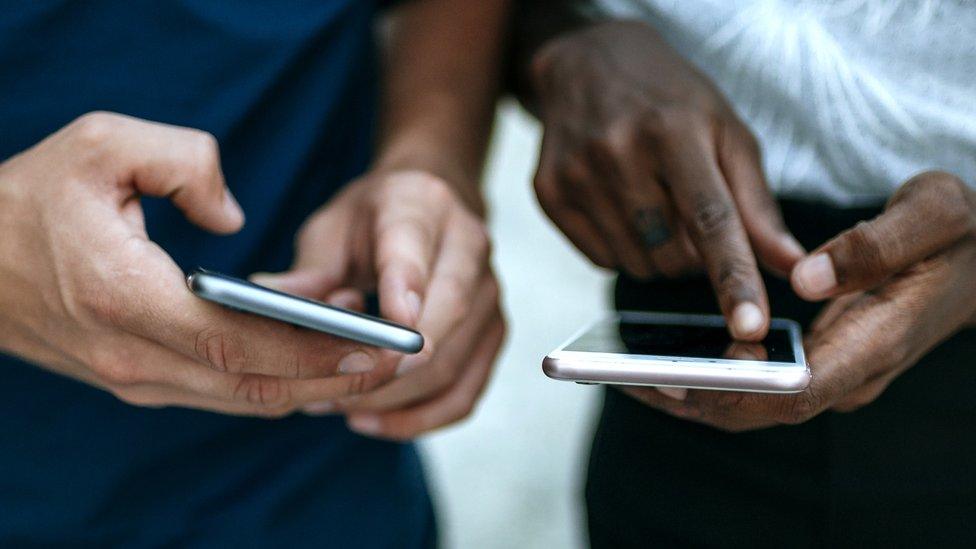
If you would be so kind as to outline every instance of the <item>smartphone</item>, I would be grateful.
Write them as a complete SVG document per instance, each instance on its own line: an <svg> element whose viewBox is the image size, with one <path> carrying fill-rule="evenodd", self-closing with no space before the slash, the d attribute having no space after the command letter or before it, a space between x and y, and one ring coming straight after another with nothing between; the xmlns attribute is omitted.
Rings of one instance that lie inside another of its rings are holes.
<svg viewBox="0 0 976 549"><path fill-rule="evenodd" d="M724 317L716 315L682 314L628 311L618 313L585 328L546 357L543 363L544 374L554 379L587 383L658 386L770 393L797 393L808 387L811 375L803 352L801 327L790 319L772 319L768 336L760 343L737 342L730 338Z"/></svg>
<svg viewBox="0 0 976 549"><path fill-rule="evenodd" d="M190 290L199 297L233 309L266 317L363 343L411 354L419 352L425 344L422 335L410 328L368 315L270 289L233 277L197 268L186 280Z"/></svg>

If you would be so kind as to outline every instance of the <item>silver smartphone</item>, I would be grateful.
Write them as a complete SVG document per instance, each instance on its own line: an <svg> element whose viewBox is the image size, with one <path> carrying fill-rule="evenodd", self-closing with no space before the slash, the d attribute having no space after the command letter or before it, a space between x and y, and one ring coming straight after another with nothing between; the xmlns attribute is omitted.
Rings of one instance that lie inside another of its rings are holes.
<svg viewBox="0 0 976 549"><path fill-rule="evenodd" d="M793 393L803 391L811 380L803 349L801 328L795 321L773 318L768 336L760 343L736 342L730 338L724 318L716 315L684 314L644 312L621 312L585 328L547 356L543 364L544 373L554 379L588 383L658 386L773 393Z"/></svg>
<svg viewBox="0 0 976 549"><path fill-rule="evenodd" d="M422 335L414 330L382 319L266 288L240 279L202 269L198 269L188 276L187 283L192 292L204 299L238 310L274 319L321 332L375 346L410 354L419 352L425 344Z"/></svg>

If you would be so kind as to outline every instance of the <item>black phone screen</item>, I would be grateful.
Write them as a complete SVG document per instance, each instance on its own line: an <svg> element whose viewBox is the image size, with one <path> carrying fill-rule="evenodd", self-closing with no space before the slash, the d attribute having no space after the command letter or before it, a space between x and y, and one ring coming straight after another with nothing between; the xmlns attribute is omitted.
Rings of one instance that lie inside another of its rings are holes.
<svg viewBox="0 0 976 549"><path fill-rule="evenodd" d="M771 329L766 339L759 343L738 342L732 339L724 325L702 325L667 323L652 323L621 320L599 323L565 348L566 351L615 353L709 359L753 360L772 362L795 363L796 359L789 330L784 329Z"/></svg>

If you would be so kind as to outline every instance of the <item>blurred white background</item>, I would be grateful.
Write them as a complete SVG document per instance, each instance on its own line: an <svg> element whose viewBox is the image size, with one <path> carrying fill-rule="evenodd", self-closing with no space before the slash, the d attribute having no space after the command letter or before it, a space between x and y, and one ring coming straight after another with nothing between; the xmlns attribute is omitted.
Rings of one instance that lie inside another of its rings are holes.
<svg viewBox="0 0 976 549"><path fill-rule="evenodd" d="M504 303L509 323L509 334L491 382L478 409L468 421L429 436L421 443L440 521L442 544L448 548L582 547L585 537L581 492L589 440L599 392L593 387L549 380L541 372L541 359L588 321L598 318L608 308L610 276L596 269L569 244L541 212L532 191L531 180L537 158L540 129L533 119L510 102L500 108L486 175L490 209L490 225L495 245L494 261L504 294Z"/></svg>

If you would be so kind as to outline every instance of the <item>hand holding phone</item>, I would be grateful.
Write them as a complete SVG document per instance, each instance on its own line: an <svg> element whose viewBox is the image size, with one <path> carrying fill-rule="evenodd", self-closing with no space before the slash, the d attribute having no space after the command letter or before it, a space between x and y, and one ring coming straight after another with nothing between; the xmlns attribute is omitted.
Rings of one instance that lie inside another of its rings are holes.
<svg viewBox="0 0 976 549"><path fill-rule="evenodd" d="M168 197L194 224L222 235L240 229L244 217L225 184L214 138L199 130L165 125L109 113L92 113L81 117L25 152L0 163L0 218L4 219L0 245L0 349L53 372L95 386L132 405L154 407L185 407L235 415L280 416L310 404L366 392L393 376L395 354L207 304L186 289L184 271L146 234L139 196Z"/></svg>
<svg viewBox="0 0 976 549"><path fill-rule="evenodd" d="M364 434L404 440L462 418L470 413L487 380L504 335L498 285L491 267L489 237L484 223L460 197L457 191L468 183L444 180L434 174L418 170L384 167L381 161L379 167L357 179L306 220L296 237L294 263L286 272L253 274L249 280L287 293L330 303L353 302L364 291L375 291L382 317L424 333L424 350L399 360L394 380L356 398L344 399L305 409L309 413L343 413L352 429Z"/></svg>
<svg viewBox="0 0 976 549"><path fill-rule="evenodd" d="M795 321L773 318L767 337L761 342L736 342L729 337L723 317L714 315L631 312L622 312L587 328L547 356L543 364L546 375L555 379L592 383L728 390L753 392L794 393L804 390L811 379L805 358L800 327Z"/></svg>

